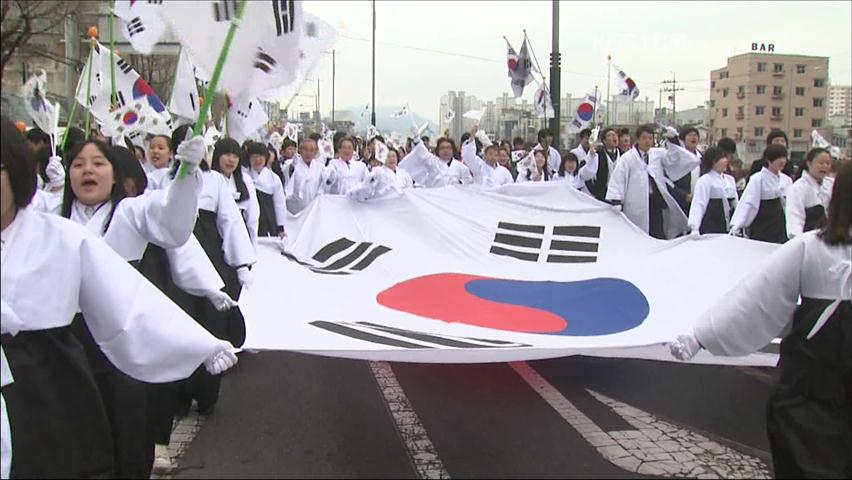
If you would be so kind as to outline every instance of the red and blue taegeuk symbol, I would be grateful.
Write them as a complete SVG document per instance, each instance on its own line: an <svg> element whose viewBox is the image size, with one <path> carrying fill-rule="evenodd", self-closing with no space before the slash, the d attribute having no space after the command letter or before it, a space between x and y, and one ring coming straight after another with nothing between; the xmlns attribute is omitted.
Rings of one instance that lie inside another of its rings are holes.
<svg viewBox="0 0 852 480"><path fill-rule="evenodd" d="M640 326L649 313L649 304L643 293L632 282L615 278L598 278L571 282L514 280L455 273L442 273L408 279L377 294L378 303L388 308L432 319L509 331L568 336L589 336L615 334Z"/></svg>
<svg viewBox="0 0 852 480"><path fill-rule="evenodd" d="M139 77L134 83L132 91L133 99L138 99L145 96L148 103L157 113L165 112L165 107L155 92L143 78Z"/></svg>
<svg viewBox="0 0 852 480"><path fill-rule="evenodd" d="M592 119L594 112L594 106L588 102L584 102L579 105L577 109L577 114L579 118L583 121L589 121Z"/></svg>

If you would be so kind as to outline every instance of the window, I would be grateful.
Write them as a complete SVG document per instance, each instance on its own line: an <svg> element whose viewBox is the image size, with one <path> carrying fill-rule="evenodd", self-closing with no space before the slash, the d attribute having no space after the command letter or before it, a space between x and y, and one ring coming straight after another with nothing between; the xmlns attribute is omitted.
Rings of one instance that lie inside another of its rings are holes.
<svg viewBox="0 0 852 480"><path fill-rule="evenodd" d="M804 115L804 108L798 107L794 109L794 114L796 117L800 117Z"/></svg>
<svg viewBox="0 0 852 480"><path fill-rule="evenodd" d="M816 128L820 128L822 125L822 120L820 119L812 119L812 127Z"/></svg>
<svg viewBox="0 0 852 480"><path fill-rule="evenodd" d="M807 66L800 64L796 66L797 74L804 74Z"/></svg>
<svg viewBox="0 0 852 480"><path fill-rule="evenodd" d="M825 79L814 79L814 87L819 88L824 87L825 85Z"/></svg>
<svg viewBox="0 0 852 480"><path fill-rule="evenodd" d="M738 138L742 138L743 134L743 129L742 127L738 127L737 130L737 136Z"/></svg>
<svg viewBox="0 0 852 480"><path fill-rule="evenodd" d="M777 63L775 64L774 65L774 71L775 73L779 73L783 72L783 64Z"/></svg>
<svg viewBox="0 0 852 480"><path fill-rule="evenodd" d="M805 94L805 87L796 87L795 92L796 95L799 96L804 96Z"/></svg>
<svg viewBox="0 0 852 480"><path fill-rule="evenodd" d="M722 117L727 117L728 115L728 110L727 108L723 108L722 111Z"/></svg>
<svg viewBox="0 0 852 480"><path fill-rule="evenodd" d="M794 129L794 138L801 138L803 135L803 129Z"/></svg>
<svg viewBox="0 0 852 480"><path fill-rule="evenodd" d="M764 62L759 62L757 65L757 71L760 72L765 72L767 68L767 64Z"/></svg>
<svg viewBox="0 0 852 480"><path fill-rule="evenodd" d="M744 106L738 106L737 113L738 116L743 116L744 114Z"/></svg>
<svg viewBox="0 0 852 480"><path fill-rule="evenodd" d="M773 86L773 95L781 95L783 92L783 88L780 86Z"/></svg>
<svg viewBox="0 0 852 480"><path fill-rule="evenodd" d="M720 74L719 78L721 79L725 79L729 78L729 74L728 71L721 71Z"/></svg>
<svg viewBox="0 0 852 480"><path fill-rule="evenodd" d="M756 89L756 93L759 94L766 94L767 88L767 86L765 85L757 85Z"/></svg>
<svg viewBox="0 0 852 480"><path fill-rule="evenodd" d="M763 137L764 135L764 128L762 127L756 127L754 130L754 136L757 137Z"/></svg>
<svg viewBox="0 0 852 480"><path fill-rule="evenodd" d="M724 88L722 91L722 96L727 98L729 90L728 88Z"/></svg>
<svg viewBox="0 0 852 480"><path fill-rule="evenodd" d="M721 137L726 137L727 135L727 130L728 129L724 128L722 129L721 130Z"/></svg>
<svg viewBox="0 0 852 480"><path fill-rule="evenodd" d="M744 94L745 92L745 86L741 85L739 86L738 87L738 94Z"/></svg>
<svg viewBox="0 0 852 480"><path fill-rule="evenodd" d="M781 116L781 107L772 107L772 115L773 117L777 117Z"/></svg>
<svg viewBox="0 0 852 480"><path fill-rule="evenodd" d="M824 105L824 99L820 98L814 98L813 101L813 106L816 107L823 107Z"/></svg>
<svg viewBox="0 0 852 480"><path fill-rule="evenodd" d="M710 107L714 107L715 105L715 100L710 100Z"/></svg>
<svg viewBox="0 0 852 480"><path fill-rule="evenodd" d="M711 88L714 88L715 86L715 82L716 84L715 80L711 80Z"/></svg>
<svg viewBox="0 0 852 480"><path fill-rule="evenodd" d="M765 113L765 106L756 106L755 113L757 115L764 115Z"/></svg>

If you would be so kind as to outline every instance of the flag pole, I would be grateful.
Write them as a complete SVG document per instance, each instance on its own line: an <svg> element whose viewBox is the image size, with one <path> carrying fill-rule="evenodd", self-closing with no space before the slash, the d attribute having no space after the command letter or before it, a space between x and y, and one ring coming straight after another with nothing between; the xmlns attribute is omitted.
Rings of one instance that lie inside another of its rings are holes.
<svg viewBox="0 0 852 480"><path fill-rule="evenodd" d="M96 40L96 35L92 35L91 38L90 49L90 53L87 71L87 83L86 106L85 131L86 135L85 138L90 139L90 121L91 113L90 115L91 99L91 88L92 58L92 52L94 48Z"/></svg>
<svg viewBox="0 0 852 480"><path fill-rule="evenodd" d="M608 54L607 57L608 64L607 73L607 95L606 120L605 122L608 127L610 124L610 118L609 113L611 100L610 97L610 88L611 80L610 82L611 66L611 55Z"/></svg>
<svg viewBox="0 0 852 480"><path fill-rule="evenodd" d="M221 50L209 84L206 91L208 95L215 94L216 89L236 31L242 19L247 0L239 0L235 17L231 23ZM201 108L198 118L194 126L193 131L194 136L201 135L212 104L212 100L204 102ZM182 164L176 178L182 178L186 176L187 172L186 164Z"/></svg>
<svg viewBox="0 0 852 480"><path fill-rule="evenodd" d="M77 105L76 94L75 90L75 97L70 99L71 103L71 107L67 121L66 126L61 143L61 146L63 150L67 147L68 134L71 127L74 116L76 112Z"/></svg>

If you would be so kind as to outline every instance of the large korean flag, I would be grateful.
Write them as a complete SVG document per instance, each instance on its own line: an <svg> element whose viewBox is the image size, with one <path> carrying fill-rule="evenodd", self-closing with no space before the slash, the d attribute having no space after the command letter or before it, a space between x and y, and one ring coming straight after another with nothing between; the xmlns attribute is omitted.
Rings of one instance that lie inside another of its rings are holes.
<svg viewBox="0 0 852 480"><path fill-rule="evenodd" d="M665 241L652 239L630 223L620 212L561 183L508 185L490 193L468 186L408 190L397 198L361 203L342 196L321 196L287 225L290 241L283 250L273 241L261 241L254 285L243 293L239 302L248 324L245 348L291 350L338 357L399 361L456 363L527 360L578 354L672 360L664 343L691 330L693 323L774 250L772 245L721 235ZM712 363L773 364L778 356L769 353L729 360L702 352L695 360Z"/></svg>

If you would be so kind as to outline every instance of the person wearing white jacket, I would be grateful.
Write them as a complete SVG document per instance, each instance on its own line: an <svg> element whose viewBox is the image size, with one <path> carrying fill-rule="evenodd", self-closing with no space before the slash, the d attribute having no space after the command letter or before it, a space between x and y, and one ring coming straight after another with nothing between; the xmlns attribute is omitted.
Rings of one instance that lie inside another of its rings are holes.
<svg viewBox="0 0 852 480"><path fill-rule="evenodd" d="M411 176L416 184L428 188L435 188L450 185L469 184L473 183L473 177L469 168L453 157L456 151L455 141L447 137L442 137L437 140L435 150L438 155L433 155L426 147L416 131L413 131L412 148L400 163L400 167L406 170Z"/></svg>
<svg viewBox="0 0 852 480"><path fill-rule="evenodd" d="M487 188L493 188L508 184L515 183L511 173L507 168L497 163L498 151L498 147L494 145L483 131L479 130L479 126L475 125L470 132L470 138L462 144L461 153L462 162L468 167L472 175L474 184L482 185ZM477 155L475 138L479 138L485 148L484 153L485 159L481 158Z"/></svg>
<svg viewBox="0 0 852 480"><path fill-rule="evenodd" d="M215 339L130 266L121 253L140 256L147 242L133 242L130 235L149 235L167 247L177 247L188 240L193 222L188 208L194 208L198 180L193 173L175 183L175 191L114 204L108 197L112 187L102 183L112 166L103 153L108 147L93 141L81 145L71 159L70 176L84 189L79 208L116 212L99 217L110 222L104 240L84 227L57 216L28 209L35 185L34 171L22 137L7 119L2 120L2 253L2 327L4 362L2 397L12 436L10 453L4 449L3 465L9 465L11 477L115 476L114 440L102 395L83 347L71 324L76 312L80 312L99 352L113 367L136 379L148 382L170 382L187 377L202 361L210 371L220 372L237 362L229 344ZM106 191L106 201L90 203L98 193ZM109 244L119 240L127 246L120 251ZM172 210L176 216L173 221L160 214ZM45 290L26 287L36 284L47 285ZM182 152L192 162L192 149ZM187 209L176 206L187 202Z"/></svg>
<svg viewBox="0 0 852 480"><path fill-rule="evenodd" d="M719 147L711 147L704 154L702 160L707 171L695 184L689 210L688 223L692 234L727 233L730 229L730 220L737 203L736 180L726 173L731 155Z"/></svg>
<svg viewBox="0 0 852 480"><path fill-rule="evenodd" d="M808 231L821 227L826 218L826 211L831 198L834 179L827 176L831 169L832 161L830 153L825 148L815 148L807 153L805 160L805 167L800 178L792 184L788 191L785 209L787 233L790 238L794 237Z"/></svg>
<svg viewBox="0 0 852 480"><path fill-rule="evenodd" d="M774 243L785 243L788 239L784 210L787 193L792 183L792 179L782 172L788 160L788 153L786 147L772 143L765 149L763 158L765 165L761 170L751 176L731 220L731 235L742 235L748 228L748 237L755 240Z"/></svg>
<svg viewBox="0 0 852 480"><path fill-rule="evenodd" d="M716 355L739 356L758 351L779 335L783 335L775 383L769 400L767 426L776 478L852 478L852 360L852 239L852 164L847 163L841 167L834 186L826 224L823 228L798 235L777 250L761 266L736 285L722 301L705 312L688 334L679 336L670 345L672 356L682 360L690 360L703 348Z"/></svg>
<svg viewBox="0 0 852 480"><path fill-rule="evenodd" d="M297 214L304 209L319 196L327 192L336 177L336 170L323 165L321 158L317 158L318 152L317 142L310 138L306 138L301 141L299 148L300 153L295 156L285 172L288 179L286 183L285 195L288 211L293 214Z"/></svg>

